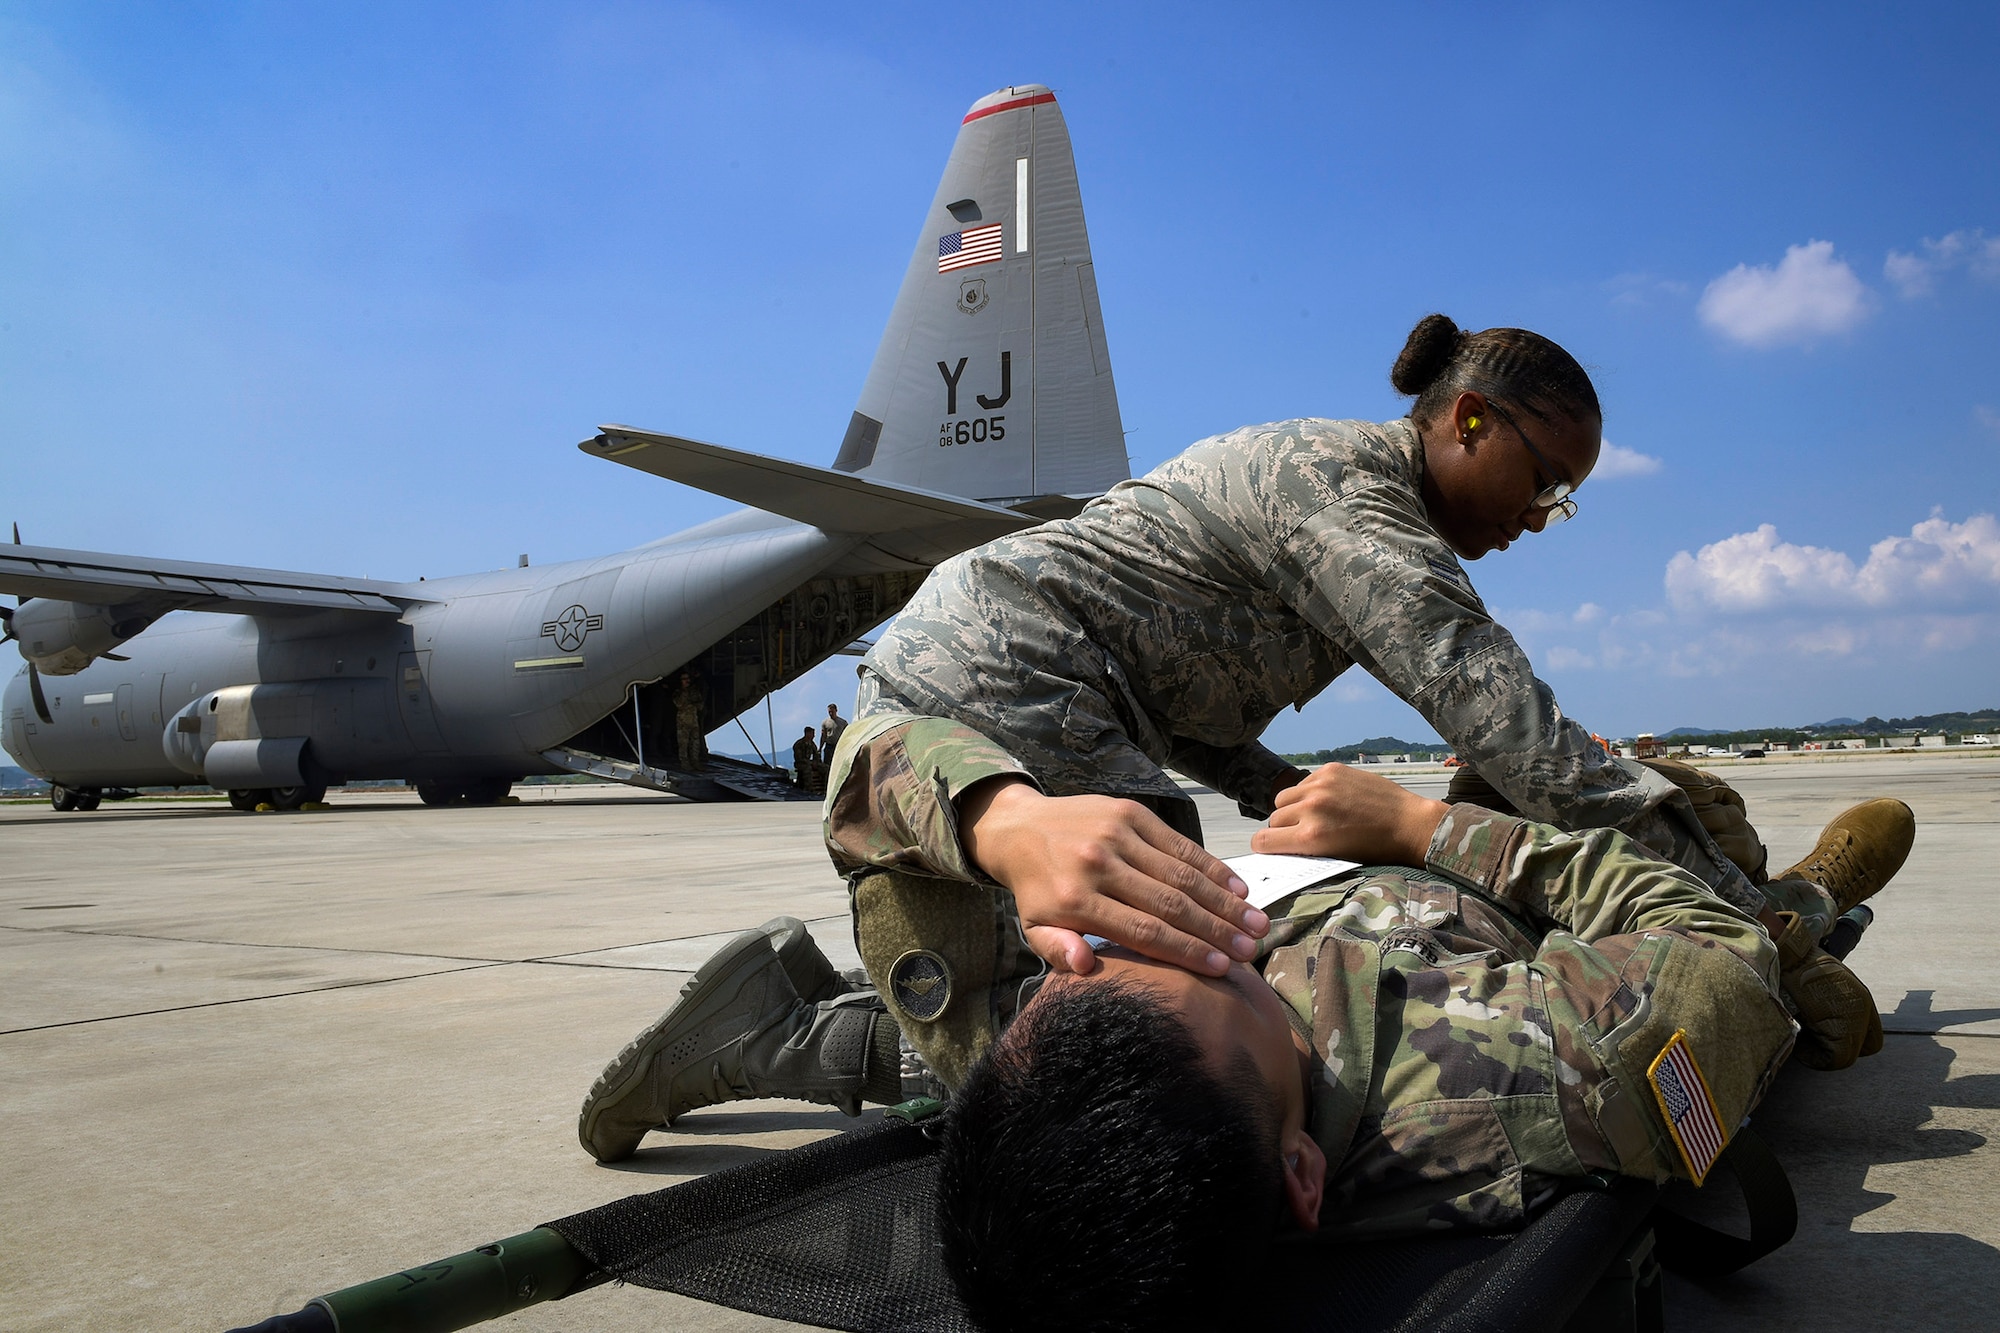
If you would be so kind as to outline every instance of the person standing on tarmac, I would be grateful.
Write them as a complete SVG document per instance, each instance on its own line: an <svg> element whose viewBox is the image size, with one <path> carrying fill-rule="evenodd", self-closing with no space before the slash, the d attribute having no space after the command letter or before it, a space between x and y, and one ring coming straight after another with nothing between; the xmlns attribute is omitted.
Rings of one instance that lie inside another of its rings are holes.
<svg viewBox="0 0 2000 1333"><path fill-rule="evenodd" d="M782 1094L841 1104L894 1099L894 1018L945 1084L953 1084L1051 969L1087 974L1096 966L1090 935L1211 977L1254 955L1269 923L1223 864L1202 849L1196 807L1166 770L1184 772L1280 827L1314 801L1315 784L1256 739L1285 707L1300 707L1356 663L1410 703L1497 792L1528 817L1568 829L1617 827L1779 934L1791 910L1815 941L1831 929L1843 898L1877 890L1906 854L1914 823L1899 802L1878 802L1843 817L1842 834L1862 844L1837 886L1783 878L1757 886L1718 847L1680 785L1664 774L1611 757L1568 717L1476 593L1464 565L1571 516L1601 448L1601 408L1587 374L1561 346L1527 329L1462 330L1441 314L1414 327L1389 376L1415 402L1409 417L1384 423L1303 419L1241 429L1200 442L1145 477L1122 483L1075 516L996 540L939 566L863 661L854 721L834 754L825 815L829 854L849 878L863 960L882 992L882 1023L863 1032L851 993L816 1010L806 986L790 1002L766 983L818 971L785 921L740 936L697 975L671 1010L623 1051L587 1097L578 1129L586 1148L605 1161L630 1153L645 1132L688 1109L737 1096ZM1873 1001L1850 973L1827 1014L1802 1016L1825 1027L1829 1061L1852 1063ZM786 1047L791 1072L776 1078L765 1046ZM824 1052L808 1076L798 1057Z"/></svg>
<svg viewBox="0 0 2000 1333"><path fill-rule="evenodd" d="M802 737L793 743L794 777L796 785L808 792L818 792L817 776L822 764L821 751L814 738L813 728L809 726L803 728Z"/></svg>
<svg viewBox="0 0 2000 1333"><path fill-rule="evenodd" d="M674 699L676 722L676 739L678 762L685 771L699 772L706 759L703 718L704 704L702 692L689 671L681 671Z"/></svg>
<svg viewBox="0 0 2000 1333"><path fill-rule="evenodd" d="M836 704L828 703L827 708L827 718L820 723L819 756L822 762L830 763L839 739L849 725L849 721L840 715Z"/></svg>

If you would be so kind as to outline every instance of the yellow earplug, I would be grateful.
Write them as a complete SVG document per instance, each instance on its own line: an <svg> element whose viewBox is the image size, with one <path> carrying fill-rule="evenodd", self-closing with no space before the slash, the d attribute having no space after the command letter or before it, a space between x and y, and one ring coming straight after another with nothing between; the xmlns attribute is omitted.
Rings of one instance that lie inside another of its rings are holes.
<svg viewBox="0 0 2000 1333"><path fill-rule="evenodd" d="M1475 415L1467 418L1465 424L1467 431L1477 430L1481 423L1481 419Z"/></svg>

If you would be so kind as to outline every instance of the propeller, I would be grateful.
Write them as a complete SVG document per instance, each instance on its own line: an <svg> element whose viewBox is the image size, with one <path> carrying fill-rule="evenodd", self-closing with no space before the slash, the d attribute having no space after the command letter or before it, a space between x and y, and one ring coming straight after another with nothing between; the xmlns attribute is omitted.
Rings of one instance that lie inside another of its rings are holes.
<svg viewBox="0 0 2000 1333"><path fill-rule="evenodd" d="M53 717L40 682L39 673L33 662L29 660L28 669L30 693L36 713L44 724L53 725ZM16 639L13 627L14 609L0 606L0 642ZM12 524L13 545L21 545L22 541L18 521ZM17 606L25 603L26 598L17 598Z"/></svg>
<svg viewBox="0 0 2000 1333"><path fill-rule="evenodd" d="M32 701L36 712L44 724L53 725L53 718L40 682L39 672L31 661L28 665L29 684Z"/></svg>

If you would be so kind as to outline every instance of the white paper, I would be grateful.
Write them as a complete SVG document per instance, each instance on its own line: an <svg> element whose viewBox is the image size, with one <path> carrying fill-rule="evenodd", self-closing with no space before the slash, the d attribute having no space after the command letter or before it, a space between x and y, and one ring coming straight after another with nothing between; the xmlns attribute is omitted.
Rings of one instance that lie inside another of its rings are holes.
<svg viewBox="0 0 2000 1333"><path fill-rule="evenodd" d="M1250 853L1225 859L1225 863L1249 886L1248 902L1260 909L1296 891L1333 878L1357 867L1359 862L1323 857Z"/></svg>

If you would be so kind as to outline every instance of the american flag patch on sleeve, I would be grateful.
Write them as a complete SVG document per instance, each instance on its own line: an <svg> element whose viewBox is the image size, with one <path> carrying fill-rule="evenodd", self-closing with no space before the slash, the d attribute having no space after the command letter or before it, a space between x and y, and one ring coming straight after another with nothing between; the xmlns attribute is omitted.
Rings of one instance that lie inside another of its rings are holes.
<svg viewBox="0 0 2000 1333"><path fill-rule="evenodd" d="M997 222L940 236L938 244L938 272L942 274L958 269L998 261L1002 258L1002 224Z"/></svg>
<svg viewBox="0 0 2000 1333"><path fill-rule="evenodd" d="M1668 1128L1696 1185L1700 1185L1726 1145L1727 1137L1705 1079L1694 1058L1683 1029L1677 1031L1648 1070L1648 1078L1661 1107Z"/></svg>

